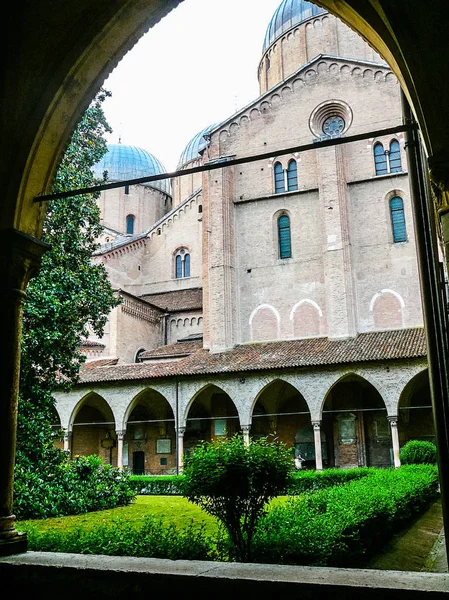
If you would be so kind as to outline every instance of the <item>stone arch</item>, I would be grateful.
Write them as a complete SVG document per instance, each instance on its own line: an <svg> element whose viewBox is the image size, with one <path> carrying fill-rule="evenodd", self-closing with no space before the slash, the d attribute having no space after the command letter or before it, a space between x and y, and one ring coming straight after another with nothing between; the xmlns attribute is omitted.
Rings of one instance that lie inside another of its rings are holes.
<svg viewBox="0 0 449 600"><path fill-rule="evenodd" d="M349 467L366 466L389 467L393 464L392 445L386 404L377 387L365 377L355 373L347 373L338 378L330 387L323 401L321 416L321 430L325 433L327 442L327 465L335 467Z"/></svg>
<svg viewBox="0 0 449 600"><path fill-rule="evenodd" d="M398 404L398 430L400 445L403 446L408 440L417 439L427 441L436 442L431 394L428 369L424 368L413 376L406 384L401 393Z"/></svg>
<svg viewBox="0 0 449 600"><path fill-rule="evenodd" d="M134 474L149 474L174 473L177 465L176 452L176 444L177 440L175 426L175 415L172 406L162 392L152 387L145 387L134 396L124 412L124 428L125 433L123 458L124 466Z"/></svg>
<svg viewBox="0 0 449 600"><path fill-rule="evenodd" d="M74 408L70 420L71 442L71 452L72 456L97 454L107 463L117 465L116 423L116 419L111 407L104 397L94 391L88 391L78 402Z"/></svg>
<svg viewBox="0 0 449 600"><path fill-rule="evenodd" d="M253 310L249 319L250 335L252 341L263 341L279 339L280 335L280 314L274 307L268 304L261 304Z"/></svg>
<svg viewBox="0 0 449 600"><path fill-rule="evenodd" d="M403 310L405 306L405 303L401 295L396 291L389 289L384 289L375 294L371 300L369 308L373 315L373 320L374 328L380 330L384 330L401 328L403 325Z"/></svg>
<svg viewBox="0 0 449 600"><path fill-rule="evenodd" d="M225 436L230 437L240 429L239 415L238 410L230 394L218 383L207 383L195 392L185 408L184 415L185 430L184 437L184 449L186 453L201 441L211 441Z"/></svg>
<svg viewBox="0 0 449 600"><path fill-rule="evenodd" d="M259 391L255 397L252 408L251 438L275 436L292 449L292 458L295 445L295 437L296 431L311 424L310 410L306 400L297 387L282 377L274 377L271 381L266 383ZM314 454L309 457L309 461L314 461Z"/></svg>

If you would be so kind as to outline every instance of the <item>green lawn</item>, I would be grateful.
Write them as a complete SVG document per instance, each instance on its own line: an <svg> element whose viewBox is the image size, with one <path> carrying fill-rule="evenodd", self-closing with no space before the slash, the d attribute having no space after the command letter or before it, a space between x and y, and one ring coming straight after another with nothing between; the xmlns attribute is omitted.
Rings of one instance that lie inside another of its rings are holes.
<svg viewBox="0 0 449 600"><path fill-rule="evenodd" d="M218 522L199 507L181 496L137 496L136 500L129 506L109 510L99 511L72 516L39 520L18 521L16 527L18 531L25 530L30 527L37 528L40 533L56 530L63 530L69 532L80 527L87 530L109 521L118 520L124 520L140 525L147 515L151 515L158 519L173 523L180 528L193 522L199 525L204 522L207 533L214 535L218 529ZM272 501L272 503L282 502L281 497Z"/></svg>

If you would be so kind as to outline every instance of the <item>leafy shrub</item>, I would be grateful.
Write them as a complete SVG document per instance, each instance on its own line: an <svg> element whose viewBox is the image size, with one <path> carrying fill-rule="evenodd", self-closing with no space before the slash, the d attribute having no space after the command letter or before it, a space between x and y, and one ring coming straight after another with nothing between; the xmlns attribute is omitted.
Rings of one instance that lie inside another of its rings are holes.
<svg viewBox="0 0 449 600"><path fill-rule="evenodd" d="M423 510L437 496L438 482L437 468L431 465L411 465L395 469L376 470L368 476L352 482L292 498L286 504L274 508L260 521L253 539L253 562L320 566L359 567L367 557L386 543L393 533Z"/></svg>
<svg viewBox="0 0 449 600"><path fill-rule="evenodd" d="M342 485L350 481L364 477L373 473L376 469L372 467L359 467L361 468L344 469L332 468L321 471L316 471L312 470L306 471L294 472L290 483L288 487L287 493L291 495L295 495L310 491L315 491L337 485Z"/></svg>
<svg viewBox="0 0 449 600"><path fill-rule="evenodd" d="M437 464L437 448L431 441L411 440L402 447L400 454L400 460L402 465L419 464Z"/></svg>
<svg viewBox="0 0 449 600"><path fill-rule="evenodd" d="M271 499L286 492L293 469L291 453L283 443L262 438L246 446L242 435L238 434L229 439L222 439L211 442L206 442L198 446L186 457L184 471L183 494L190 501L200 506L209 514L218 518L227 530L237 560L243 562L250 561L252 538L257 522L264 514L268 503Z"/></svg>
<svg viewBox="0 0 449 600"><path fill-rule="evenodd" d="M59 530L47 531L40 534L37 527L27 524L21 529L27 532L28 549L32 551L73 553L82 554L96 554L114 556L127 556L161 558L173 560L224 560L225 556L221 552L220 548L225 547L220 535L213 539L205 533L204 524L196 527L192 522L184 528L177 528L173 523L168 525L161 520L148 515L143 524L139 527L130 522L119 519L103 523L94 529L88 530L81 527L73 530L69 533Z"/></svg>
<svg viewBox="0 0 449 600"><path fill-rule="evenodd" d="M184 475L175 475L167 476L163 475L159 476L138 476L130 475L130 484L135 493L141 495L182 495L182 484L184 480Z"/></svg>
<svg viewBox="0 0 449 600"><path fill-rule="evenodd" d="M15 475L14 513L18 519L41 519L82 513L128 505L134 499L136 495L129 485L129 475L120 469L104 463L98 456L93 455L86 457L79 456L73 460L66 458L55 464L53 469L42 472L37 470L17 467Z"/></svg>

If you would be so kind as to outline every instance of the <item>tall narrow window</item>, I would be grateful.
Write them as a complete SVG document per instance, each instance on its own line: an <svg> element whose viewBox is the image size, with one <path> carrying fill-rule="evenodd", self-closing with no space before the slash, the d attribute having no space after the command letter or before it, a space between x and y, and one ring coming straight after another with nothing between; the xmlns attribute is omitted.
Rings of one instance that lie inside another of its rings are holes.
<svg viewBox="0 0 449 600"><path fill-rule="evenodd" d="M277 162L274 167L275 192L276 193L286 192L285 191L285 184L284 173L281 162Z"/></svg>
<svg viewBox="0 0 449 600"><path fill-rule="evenodd" d="M401 155L399 142L396 140L392 140L390 144L390 150L388 158L389 160L390 172L394 173L395 172L402 172Z"/></svg>
<svg viewBox="0 0 449 600"><path fill-rule="evenodd" d="M281 215L278 219L278 228L279 250L279 258L282 259L291 258L292 255L291 250L291 239L290 222L290 218L286 215Z"/></svg>
<svg viewBox="0 0 449 600"><path fill-rule="evenodd" d="M404 211L403 200L398 195L390 200L390 210L392 226L393 238L394 243L403 242L407 241L406 227Z"/></svg>
<svg viewBox="0 0 449 600"><path fill-rule="evenodd" d="M298 189L297 166L296 160L291 160L288 164L287 173L287 187L288 191L293 191Z"/></svg>
<svg viewBox="0 0 449 600"><path fill-rule="evenodd" d="M374 153L375 169L376 175L383 175L388 173L387 156L385 153L383 145L379 142L374 145Z"/></svg>
<svg viewBox="0 0 449 600"><path fill-rule="evenodd" d="M176 278L182 278L182 259L180 255L177 255L175 261L176 259Z"/></svg>
<svg viewBox="0 0 449 600"><path fill-rule="evenodd" d="M126 218L126 233L128 234L132 234L134 233L134 229L135 217L132 215L128 215Z"/></svg>
<svg viewBox="0 0 449 600"><path fill-rule="evenodd" d="M190 254L185 251L185 249L179 249L175 257L175 278L179 279L180 278L185 278L190 277Z"/></svg>
<svg viewBox="0 0 449 600"><path fill-rule="evenodd" d="M189 254L185 254L184 261L184 277L190 277L190 256Z"/></svg>

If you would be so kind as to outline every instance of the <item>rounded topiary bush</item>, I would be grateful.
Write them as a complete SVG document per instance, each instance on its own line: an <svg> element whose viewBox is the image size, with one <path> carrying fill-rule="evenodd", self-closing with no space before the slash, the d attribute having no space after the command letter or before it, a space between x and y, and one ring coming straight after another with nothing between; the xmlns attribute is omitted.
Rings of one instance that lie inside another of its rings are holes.
<svg viewBox="0 0 449 600"><path fill-rule="evenodd" d="M400 458L401 464L437 464L437 448L431 441L411 440L402 447L400 454Z"/></svg>

